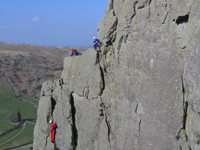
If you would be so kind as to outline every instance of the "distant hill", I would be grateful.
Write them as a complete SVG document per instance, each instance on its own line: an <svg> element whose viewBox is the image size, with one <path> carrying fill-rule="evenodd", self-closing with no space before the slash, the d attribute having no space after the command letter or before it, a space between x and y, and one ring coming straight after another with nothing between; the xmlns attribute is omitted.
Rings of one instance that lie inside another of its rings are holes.
<svg viewBox="0 0 200 150"><path fill-rule="evenodd" d="M29 96L38 101L41 86L44 81L49 80L60 77L61 72L63 68L63 59L66 57L71 55L70 47L63 47L43 46L39 46L27 44L17 44L0 42L0 75L3 76L12 88L15 93L15 96L20 96L20 94ZM87 48L76 47L74 48L83 53Z"/></svg>

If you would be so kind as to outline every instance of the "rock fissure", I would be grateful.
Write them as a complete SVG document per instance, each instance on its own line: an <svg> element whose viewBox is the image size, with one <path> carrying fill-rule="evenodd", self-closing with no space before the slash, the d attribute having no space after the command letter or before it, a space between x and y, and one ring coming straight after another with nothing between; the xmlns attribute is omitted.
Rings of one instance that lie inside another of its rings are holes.
<svg viewBox="0 0 200 150"><path fill-rule="evenodd" d="M186 125L187 117L188 106L188 102L186 102L184 103L183 114L183 127L181 128L186 129Z"/></svg>
<svg viewBox="0 0 200 150"><path fill-rule="evenodd" d="M177 25L185 23L187 23L189 19L189 13L185 14L187 15L182 16L178 16L178 17L175 22Z"/></svg>
<svg viewBox="0 0 200 150"><path fill-rule="evenodd" d="M138 104L136 104L135 112L137 115L138 108Z"/></svg>
<svg viewBox="0 0 200 150"><path fill-rule="evenodd" d="M130 25L133 19L136 15L136 6L138 2L139 1L135 1L133 4L133 10L134 10L132 15L129 20L130 20L129 23Z"/></svg>
<svg viewBox="0 0 200 150"><path fill-rule="evenodd" d="M123 39L123 36L122 36L119 41L118 48L117 47L118 50L118 54L119 52L120 51Z"/></svg>
<svg viewBox="0 0 200 150"><path fill-rule="evenodd" d="M45 143L45 147L47 144L47 140L50 135L50 132L46 137Z"/></svg>
<svg viewBox="0 0 200 150"><path fill-rule="evenodd" d="M151 4L152 0L149 0L149 6Z"/></svg>
<svg viewBox="0 0 200 150"><path fill-rule="evenodd" d="M138 125L139 126L138 129L138 133L139 131L138 137L140 135L141 127L141 118Z"/></svg>
<svg viewBox="0 0 200 150"><path fill-rule="evenodd" d="M129 35L130 34L130 30L126 35L124 39L124 43L126 43Z"/></svg>
<svg viewBox="0 0 200 150"><path fill-rule="evenodd" d="M107 133L109 144L110 142L110 138L111 130L111 126L109 121L107 117L107 115L105 115L105 120L107 127L108 131L108 135Z"/></svg>
<svg viewBox="0 0 200 150"><path fill-rule="evenodd" d="M56 105L56 100L51 96L51 114L53 117L53 113Z"/></svg>
<svg viewBox="0 0 200 150"><path fill-rule="evenodd" d="M114 9L114 5L113 0L111 0L110 7L109 5L109 10L110 10Z"/></svg>
<svg viewBox="0 0 200 150"><path fill-rule="evenodd" d="M71 112L72 122L71 131L72 129L72 139L71 144L73 148L73 150L76 150L78 141L78 132L76 126L76 118L75 120L76 109L74 103L74 99L72 95L74 93L71 93L70 96Z"/></svg>
<svg viewBox="0 0 200 150"><path fill-rule="evenodd" d="M179 150L182 150L182 146L180 144L179 146Z"/></svg>
<svg viewBox="0 0 200 150"><path fill-rule="evenodd" d="M185 131L186 127L186 121L187 117L188 103L189 102L185 101L185 90L183 78L183 73L181 77L182 83L182 87L183 101L183 116L182 125L182 129L184 129Z"/></svg>
<svg viewBox="0 0 200 150"><path fill-rule="evenodd" d="M168 15L169 11L167 11L167 12L162 23L163 24L164 24Z"/></svg>
<svg viewBox="0 0 200 150"><path fill-rule="evenodd" d="M100 78L100 97L102 95L105 88L105 82L103 70L99 64Z"/></svg>
<svg viewBox="0 0 200 150"><path fill-rule="evenodd" d="M61 91L62 89L64 84L63 79L62 77L59 81L59 86L61 86Z"/></svg>

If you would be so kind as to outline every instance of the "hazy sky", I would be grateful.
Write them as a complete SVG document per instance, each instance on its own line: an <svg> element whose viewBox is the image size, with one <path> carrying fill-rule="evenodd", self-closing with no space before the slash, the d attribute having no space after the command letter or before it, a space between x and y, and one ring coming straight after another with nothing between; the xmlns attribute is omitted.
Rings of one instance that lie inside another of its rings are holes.
<svg viewBox="0 0 200 150"><path fill-rule="evenodd" d="M4 42L15 43L22 43L40 45L63 46L83 46L92 45L93 40L92 36L98 36L97 31L97 27L98 23L103 16L106 6L107 0L0 0L0 41Z"/></svg>

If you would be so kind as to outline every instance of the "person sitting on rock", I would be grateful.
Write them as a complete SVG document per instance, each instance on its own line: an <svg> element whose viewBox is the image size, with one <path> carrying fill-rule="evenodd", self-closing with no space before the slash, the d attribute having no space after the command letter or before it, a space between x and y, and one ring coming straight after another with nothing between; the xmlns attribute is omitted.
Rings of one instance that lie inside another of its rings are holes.
<svg viewBox="0 0 200 150"><path fill-rule="evenodd" d="M55 131L57 127L56 124L52 123L52 120L49 121L50 129L50 136L51 142L54 142L55 136Z"/></svg>
<svg viewBox="0 0 200 150"><path fill-rule="evenodd" d="M100 52L100 40L95 37L94 38L93 45L94 49L98 51L97 49L98 47Z"/></svg>
<svg viewBox="0 0 200 150"><path fill-rule="evenodd" d="M81 53L76 50L72 48L71 49L72 53L71 56L76 55L74 56L79 56L83 54Z"/></svg>

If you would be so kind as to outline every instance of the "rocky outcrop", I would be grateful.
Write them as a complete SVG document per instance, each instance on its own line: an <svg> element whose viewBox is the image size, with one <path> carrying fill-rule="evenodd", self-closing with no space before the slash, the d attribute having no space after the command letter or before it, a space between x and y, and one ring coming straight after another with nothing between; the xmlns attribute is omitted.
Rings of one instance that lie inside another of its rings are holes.
<svg viewBox="0 0 200 150"><path fill-rule="evenodd" d="M45 88L46 82L43 86L41 93L48 93L49 89L58 89L56 90L51 90L49 97L52 97L56 104L53 108L49 107L48 111L41 115L39 114L48 106L41 103L50 103L52 99L46 100L46 94L40 98L38 113L38 117L34 132L34 149L49 149L55 146L60 149L110 149L117 150L121 149L136 150L165 150L190 149L195 150L199 149L200 134L200 130L198 126L199 120L199 79L198 75L199 71L199 46L197 42L200 40L199 16L200 1L196 0L185 0L181 1L173 0L132 0L116 1L108 0L104 16L98 24L99 38L102 43L102 51L98 56L94 50L90 49L84 53L81 57L68 57L64 59L64 68L60 80L54 81ZM54 144L50 143L48 128L48 121L51 117L58 125L57 132ZM42 136L47 137L42 140L36 141ZM44 124L43 129L40 129L40 124Z"/></svg>

